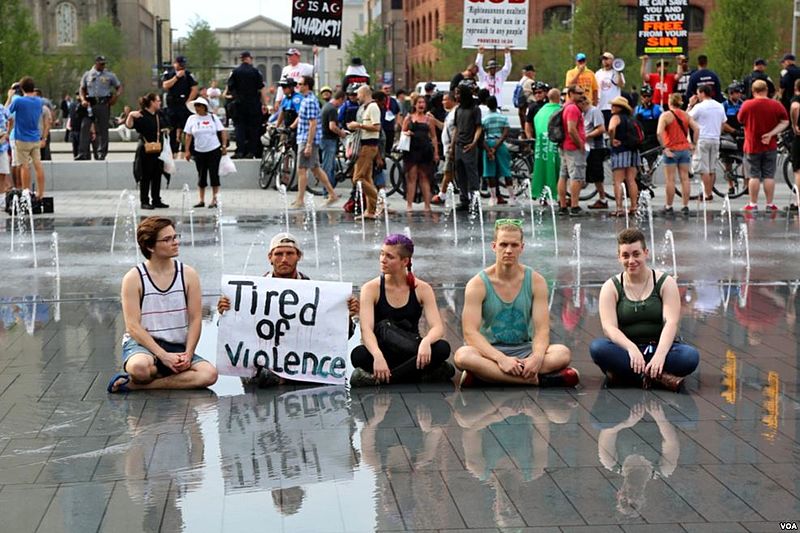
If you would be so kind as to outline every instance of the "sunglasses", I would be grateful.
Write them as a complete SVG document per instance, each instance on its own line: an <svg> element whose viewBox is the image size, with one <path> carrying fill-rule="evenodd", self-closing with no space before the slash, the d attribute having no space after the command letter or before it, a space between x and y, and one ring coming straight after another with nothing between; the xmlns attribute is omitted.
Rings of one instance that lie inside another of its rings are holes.
<svg viewBox="0 0 800 533"><path fill-rule="evenodd" d="M524 221L520 219L503 218L496 220L494 227L497 228L501 226L508 225L512 225L518 227L523 227Z"/></svg>

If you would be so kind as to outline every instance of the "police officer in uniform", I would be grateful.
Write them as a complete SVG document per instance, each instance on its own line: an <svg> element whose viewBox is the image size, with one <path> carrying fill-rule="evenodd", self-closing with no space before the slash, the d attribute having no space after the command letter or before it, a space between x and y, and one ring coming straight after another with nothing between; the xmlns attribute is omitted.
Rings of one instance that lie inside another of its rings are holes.
<svg viewBox="0 0 800 533"><path fill-rule="evenodd" d="M294 140L296 136L296 127L292 128L294 124L299 115L300 106L303 100L303 95L295 90L296 84L295 80L289 77L281 79L278 84L284 94L280 104L279 114L276 121L276 126L293 129L291 136L292 145L295 144Z"/></svg>
<svg viewBox="0 0 800 533"><path fill-rule="evenodd" d="M110 115L110 109L122 93L122 85L116 76L111 72L106 70L106 58L99 54L95 59L95 66L85 73L81 79L79 95L82 109L80 113L80 135L78 160L90 160L89 148L92 122L95 122L97 146L97 159L104 160L108 152L108 134Z"/></svg>
<svg viewBox="0 0 800 533"><path fill-rule="evenodd" d="M180 55L175 58L171 69L166 70L162 76L162 87L166 92L166 115L173 127L170 133L170 145L173 153L178 153L184 126L191 113L186 106L186 102L194 100L198 92L198 82L192 73L186 69L187 57Z"/></svg>
<svg viewBox="0 0 800 533"><path fill-rule="evenodd" d="M263 147L260 141L260 132L263 119L263 115L266 111L267 93L262 74L252 65L253 59L250 51L245 51L240 54L241 64L231 72L227 84L228 93L233 97L237 120L235 121L236 151L232 158L261 158Z"/></svg>

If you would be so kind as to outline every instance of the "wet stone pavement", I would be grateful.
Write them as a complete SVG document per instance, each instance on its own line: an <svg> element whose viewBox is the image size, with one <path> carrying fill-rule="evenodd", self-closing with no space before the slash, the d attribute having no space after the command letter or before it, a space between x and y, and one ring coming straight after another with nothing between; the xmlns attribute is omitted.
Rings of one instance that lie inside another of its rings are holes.
<svg viewBox="0 0 800 533"><path fill-rule="evenodd" d="M625 223L594 215L553 228L541 222L525 261L541 267L551 286L551 340L569 345L583 381L578 389L525 390L499 387L458 391L449 383L359 389L283 386L270 389L243 388L237 378L222 377L212 390L106 394L106 383L118 369L123 322L117 295L120 277L135 259L120 227L121 247L110 256L111 219L39 219L39 268L33 269L29 242L10 255L8 225L0 232L0 254L8 268L0 290L0 531L15 532L268 532L469 531L473 532L670 531L779 531L781 522L800 521L800 361L797 219L748 221L752 269L746 270L741 246L731 253L716 213L705 240L700 220L656 221L657 243L668 227L675 235L683 306L681 335L700 349L702 363L681 394L606 388L587 351L590 341L601 334L597 305L599 283L619 269L613 258L613 230ZM421 244L417 274L433 282L451 346L459 346L463 283L482 266L479 237L464 218L461 247L450 253L452 227L439 220L393 217L397 231L407 225ZM263 241L285 223L277 211L262 221L244 218L222 225L227 253L215 254L220 247L211 219L198 224L196 249L184 243L186 262L201 265L206 317L199 353L214 360L215 330L210 314L222 270L255 274L265 271ZM309 250L301 269L324 279L337 279L329 241L334 232L347 240L345 275L357 286L375 273L381 232L370 226L363 240L360 228L335 216L320 219L319 268L302 214L290 222ZM58 287L47 236L58 231L62 245ZM572 224L583 224L583 263L576 263ZM561 252L551 251L554 234L560 237ZM457 261L441 261L441 254L459 253ZM657 251L665 268L672 268L667 254ZM487 213L487 224L504 213ZM249 266L244 259L255 240Z"/></svg>

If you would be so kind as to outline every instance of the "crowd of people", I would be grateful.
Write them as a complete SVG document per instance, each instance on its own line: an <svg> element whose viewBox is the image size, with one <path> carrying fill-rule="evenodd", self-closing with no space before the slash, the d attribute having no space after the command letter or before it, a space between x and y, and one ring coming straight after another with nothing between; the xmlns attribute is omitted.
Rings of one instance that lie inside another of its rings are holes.
<svg viewBox="0 0 800 533"><path fill-rule="evenodd" d="M355 387L381 384L454 381L460 387L494 384L549 387L574 387L580 383L578 371L570 365L572 355L569 346L551 343L547 284L543 276L520 261L525 245L522 219L497 219L491 244L496 261L471 279L466 286L461 320L463 345L452 354L432 286L412 273L414 242L404 234L387 235L379 253L380 275L362 285L359 301L351 296L347 302L351 337L354 331L352 320L358 316L362 343L352 350L350 384ZM136 231L137 244L146 260L126 273L122 283L122 305L125 327L122 349L122 370L107 383L109 394L141 389L172 389L208 387L218 379L215 367L195 353L202 327L200 277L195 270L176 259L180 250L180 238L171 219L155 216L142 220ZM633 228L622 231L617 238L617 256L623 271L606 282L601 290L599 308L604 336L592 342L589 352L610 386L661 387L675 392L699 364L699 352L679 337L681 300L675 278L648 265L649 253L643 232ZM303 255L298 239L286 232L272 237L267 258L272 269L264 276L296 280L309 280L298 268ZM287 382L267 368L260 368L255 380L262 387ZM231 301L223 295L216 306L219 313L231 312ZM424 317L427 331L420 330L420 320Z"/></svg>
<svg viewBox="0 0 800 533"><path fill-rule="evenodd" d="M395 149L403 152L406 204L409 211L420 194L425 210L443 202L446 186L458 188L461 209L468 209L477 190L484 190L490 206L514 201L521 183L512 183L510 143L515 141L508 118L515 110L520 119L519 139L528 139L534 152L529 194L540 199L546 186L561 215L581 216L580 191L593 184L599 196L588 209L609 209L604 168L610 158L614 204L609 214L619 216L636 209L639 189L653 185L642 181L640 162L652 165L662 150L665 173L665 214L672 214L676 188L680 186L683 214L689 213L690 172L701 177L704 198L711 202L721 138L728 137L742 149L750 200L744 210L756 211L761 182L764 186L767 211L778 210L774 197L778 137L786 130L789 138L800 131L796 83L800 73L793 54L783 55L781 81L776 85L765 72L767 61L758 57L742 82L733 81L723 93L721 82L704 55L698 56L695 70L686 56L678 55L674 72L667 61L641 57L641 89L629 88L626 78L611 52L602 53L596 73L590 67L585 53L577 53L560 89L537 79L534 65L524 65L512 101L504 101L503 87L512 71L511 51L505 49L502 69L495 58L485 61L482 47L465 70L452 76L449 91L439 92L433 82L424 84L424 91L407 93L386 84L373 91L369 74L359 58L353 58L339 87L314 89L317 49L312 63L302 62L300 50L290 47L278 87L268 88L249 51L240 53L241 64L232 71L223 90L213 81L202 87L180 54L161 75L161 92L144 95L136 112L127 107L112 120L111 109L124 90L102 54L82 77L74 98L65 93L58 114L46 98L29 107L38 133L31 128L22 138L38 137L39 151L16 154L15 133L26 113L15 119L10 107L16 98L37 98L36 91L24 93L20 83L14 84L0 113L0 122L9 134L0 133L0 177L3 189L26 185L29 172L22 163L47 158L50 127L64 125L76 160L103 159L107 156L110 124L115 124L121 138L130 140L133 130L139 134L136 169L143 209L164 207L159 190L163 169L144 160L168 132L172 156L193 158L198 169L198 206L206 205L205 190L210 180L213 207L220 186L217 165L228 144L225 127L233 120L235 148L232 158L261 158L264 148L260 138L268 126L287 128L298 151L298 194L292 207L301 208L309 173L325 188L328 204L337 202L335 164L340 142L346 142L353 162L351 180L362 185L367 209L360 215L370 219L379 215L378 190L386 186L385 157ZM148 112L158 116L156 134L139 119ZM795 140L790 151L795 170L800 168L800 147ZM42 165L37 166L37 197L45 192ZM206 119L189 121L199 108ZM800 186L800 170L794 177ZM795 201L787 209L798 210ZM353 194L345 208L354 204Z"/></svg>

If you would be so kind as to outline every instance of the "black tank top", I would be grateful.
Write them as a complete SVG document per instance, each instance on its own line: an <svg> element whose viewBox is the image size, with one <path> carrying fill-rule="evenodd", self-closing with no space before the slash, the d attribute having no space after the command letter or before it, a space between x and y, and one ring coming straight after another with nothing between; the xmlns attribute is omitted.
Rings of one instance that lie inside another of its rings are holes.
<svg viewBox="0 0 800 533"><path fill-rule="evenodd" d="M385 279L383 274L381 274L380 281L380 293L379 298L374 307L374 321L377 325L381 320L389 319L401 327L418 334L419 321L422 315L422 308L418 300L414 289L410 289L408 302L403 307L397 308L391 306L386 298L385 285Z"/></svg>

